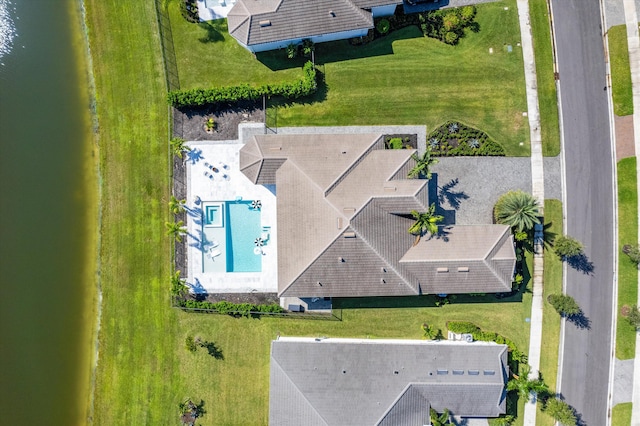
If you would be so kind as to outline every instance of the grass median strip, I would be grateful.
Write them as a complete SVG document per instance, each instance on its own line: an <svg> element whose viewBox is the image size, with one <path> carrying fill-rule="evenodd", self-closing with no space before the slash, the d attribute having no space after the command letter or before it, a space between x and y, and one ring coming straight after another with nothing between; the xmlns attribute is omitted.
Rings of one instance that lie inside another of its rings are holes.
<svg viewBox="0 0 640 426"><path fill-rule="evenodd" d="M626 25L619 25L610 28L608 32L608 39L612 86L612 93L614 108L614 113L619 116L629 115L633 114L633 101L630 62L628 52L628 46Z"/></svg>
<svg viewBox="0 0 640 426"><path fill-rule="evenodd" d="M638 269L628 256L622 252L622 247L626 244L636 245L638 240L638 221L636 169L636 156L619 161L617 169L618 183L618 242L619 246L618 257L618 317L616 331L616 357L622 360L635 358L635 350L636 331L619 312L623 305L629 306L637 304Z"/></svg>
<svg viewBox="0 0 640 426"><path fill-rule="evenodd" d="M557 156L560 152L560 136L558 107L553 62L552 44L548 11L546 0L530 0L529 2L535 62L541 126L541 133L544 156Z"/></svg>
<svg viewBox="0 0 640 426"><path fill-rule="evenodd" d="M562 262L552 249L546 249L544 255L544 272L542 346L540 365L540 371L545 382L552 390L556 390L557 369L561 318L551 305L545 300L549 294L562 294L563 284L563 266ZM545 225L550 224L548 231L559 237L563 232L563 220L562 203L558 200L545 200L544 208L545 216ZM539 404L536 424L540 426L552 426L556 423L551 417L541 412Z"/></svg>
<svg viewBox="0 0 640 426"><path fill-rule="evenodd" d="M613 407L611 425L614 426L627 426L631 425L632 411L632 403L621 403L623 404L618 404Z"/></svg>

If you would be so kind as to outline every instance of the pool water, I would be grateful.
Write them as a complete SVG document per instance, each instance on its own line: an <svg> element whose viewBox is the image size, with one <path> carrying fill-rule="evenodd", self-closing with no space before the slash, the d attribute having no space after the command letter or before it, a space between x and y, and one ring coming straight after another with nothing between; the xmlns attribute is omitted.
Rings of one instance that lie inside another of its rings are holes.
<svg viewBox="0 0 640 426"><path fill-rule="evenodd" d="M254 253L256 238L260 237L262 232L261 221L261 213L259 209L252 208L251 201L229 201L225 203L226 227L226 260L227 272L260 272L262 269L262 255Z"/></svg>

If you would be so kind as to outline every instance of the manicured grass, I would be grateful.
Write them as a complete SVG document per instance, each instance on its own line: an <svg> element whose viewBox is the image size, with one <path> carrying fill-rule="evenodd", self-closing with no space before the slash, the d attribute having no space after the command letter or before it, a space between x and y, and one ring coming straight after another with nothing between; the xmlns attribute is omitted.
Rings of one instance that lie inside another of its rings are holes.
<svg viewBox="0 0 640 426"><path fill-rule="evenodd" d="M543 300L542 349L540 363L540 371L545 382L552 390L556 390L557 369L561 318L546 300L548 294L562 294L563 263L550 248L544 252L544 281ZM552 225L546 230L559 236L563 231L563 220L562 203L558 200L545 200L544 210L545 214L544 223ZM545 425L552 426L556 423L551 417L541 411L539 404L536 425Z"/></svg>
<svg viewBox="0 0 640 426"><path fill-rule="evenodd" d="M530 0L529 3L536 69L537 86L541 125L541 132L544 156L557 156L560 152L560 136L557 97L554 73L551 34L546 0Z"/></svg>
<svg viewBox="0 0 640 426"><path fill-rule="evenodd" d="M147 424L169 424L177 421L176 406L183 395L175 346L178 328L175 311L169 308L168 278L170 274L169 240L164 234L164 223L168 218L169 179L167 169L167 111L162 61L153 1L90 0L86 2L97 94L102 197L101 248L102 319L99 337L99 357L95 391L94 425Z"/></svg>
<svg viewBox="0 0 640 426"><path fill-rule="evenodd" d="M612 410L612 417L611 426L627 426L631 425L632 409L632 403L622 403L614 406Z"/></svg>
<svg viewBox="0 0 640 426"><path fill-rule="evenodd" d="M633 103L630 64L628 52L628 43L627 38L626 25L619 25L610 28L608 34L608 40L610 61L612 85L612 93L614 108L614 113L619 116L629 115L633 114Z"/></svg>
<svg viewBox="0 0 640 426"><path fill-rule="evenodd" d="M277 63L281 58L282 65L289 68L275 72L255 59L252 53L242 47L229 35L226 19L197 23L189 23L181 16L178 0L169 0L168 9L172 30L173 40L181 89L218 87L246 83L256 85L294 80L299 79L302 75L301 69L303 61L295 62L287 61L282 52L275 54L261 54ZM292 67L292 64L300 65Z"/></svg>
<svg viewBox="0 0 640 426"><path fill-rule="evenodd" d="M622 251L623 244L637 244L638 238L638 222L636 174L636 157L630 157L620 161L617 168L618 180L618 238L619 242L618 261L618 316L616 334L616 356L620 359L631 359L635 357L635 347L636 333L634 328L620 314L620 308L624 305L637 305L637 294L638 272L637 267Z"/></svg>
<svg viewBox="0 0 640 426"><path fill-rule="evenodd" d="M446 335L445 322L451 320L471 321L488 331L495 331L513 340L519 348L528 349L529 326L525 319L530 316L531 293L524 293L522 302L499 302L493 296L485 298L478 297L479 303L458 303L459 297L444 307L423 307L342 309L342 321L303 320L275 318L248 319L217 315L178 314L180 329L175 348L178 352L181 375L185 381L186 394L205 401L207 413L201 420L201 424L248 425L267 424L268 417L269 375L269 359L270 343L277 335L376 338L402 338L421 339L423 334L421 326L425 322L441 329ZM200 336L203 340L214 341L222 351L225 360L216 359L200 348L196 354L189 353L184 347L184 339L188 334ZM516 424L523 424L521 415ZM522 416L522 401L518 410ZM396 306L405 305L397 301Z"/></svg>
<svg viewBox="0 0 640 426"><path fill-rule="evenodd" d="M522 112L526 110L526 101L522 55L517 43L520 38L516 5L514 0L479 5L477 18L480 28L478 33L469 32L455 48L423 36L417 27L407 27L360 47L351 46L346 40L316 45L315 60L324 75L324 82L316 95L305 102L278 106L277 126L337 125L426 124L430 130L448 120L457 120L484 131L505 147L508 155L529 155L528 123ZM187 24L179 14L174 1L170 5L174 41L182 89L203 85L225 85L246 82L253 84L299 78L302 60L288 61L283 50L258 55L257 61L226 33L224 21L205 24ZM202 43L199 39L207 35L218 41ZM274 118L276 114L273 104L269 116ZM513 52L507 53L507 45L513 46Z"/></svg>

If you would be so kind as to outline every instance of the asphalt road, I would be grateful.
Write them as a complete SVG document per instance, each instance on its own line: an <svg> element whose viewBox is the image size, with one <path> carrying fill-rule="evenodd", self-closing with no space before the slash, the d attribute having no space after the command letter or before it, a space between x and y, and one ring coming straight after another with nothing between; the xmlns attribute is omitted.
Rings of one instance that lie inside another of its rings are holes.
<svg viewBox="0 0 640 426"><path fill-rule="evenodd" d="M552 0L560 81L565 149L567 233L583 242L588 261L583 263L586 270L592 265L592 272L581 272L568 267L567 280L567 293L575 298L583 310L589 328L580 328L569 321L566 326L561 384L561 393L569 404L576 408L584 424L591 426L607 425L607 406L611 348L613 265L613 193L610 127L606 86L606 74L599 0Z"/></svg>

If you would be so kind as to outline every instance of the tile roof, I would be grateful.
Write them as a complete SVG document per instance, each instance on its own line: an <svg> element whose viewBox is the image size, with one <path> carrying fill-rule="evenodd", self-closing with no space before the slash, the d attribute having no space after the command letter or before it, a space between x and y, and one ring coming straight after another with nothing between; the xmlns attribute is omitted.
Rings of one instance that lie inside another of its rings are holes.
<svg viewBox="0 0 640 426"><path fill-rule="evenodd" d="M309 37L358 29L368 29L373 27L373 19L371 13L357 6L350 0L238 0L228 14L228 23L229 33L240 42L246 46L285 40ZM395 0L388 0L385 4L394 4Z"/></svg>
<svg viewBox="0 0 640 426"><path fill-rule="evenodd" d="M456 415L467 417L495 417L505 412L505 387L507 376L507 346L483 342L448 342L336 339L282 338L271 343L270 424L284 425L303 424L344 425L391 425L422 426L428 417L429 406L440 412L446 408Z"/></svg>
<svg viewBox="0 0 640 426"><path fill-rule="evenodd" d="M255 184L277 184L278 262L278 287L280 296L335 297L394 295L415 295L427 293L509 292L515 263L515 253L509 228L503 225L461 226L446 228L440 238L423 238L417 246L412 246L415 238L406 231L414 221L408 216L411 210L425 211L429 205L427 180L405 179L407 171L413 164L412 150L385 150L381 134L331 135L256 135L240 150L240 169ZM455 268L456 273L444 274L435 272L444 267ZM465 274L458 273L458 268L466 268Z"/></svg>

